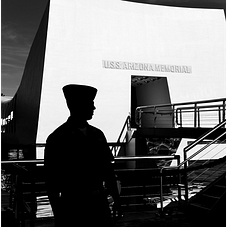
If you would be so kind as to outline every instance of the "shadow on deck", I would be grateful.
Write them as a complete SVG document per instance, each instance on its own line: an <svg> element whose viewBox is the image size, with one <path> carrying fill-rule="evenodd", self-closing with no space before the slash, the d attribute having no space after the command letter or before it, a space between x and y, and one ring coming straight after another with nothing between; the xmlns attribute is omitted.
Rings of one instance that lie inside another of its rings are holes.
<svg viewBox="0 0 227 227"><path fill-rule="evenodd" d="M189 218L185 216L185 214L180 212L176 212L176 214L168 215L170 216L160 217L158 214L158 210L153 208L150 210L141 210L128 212L124 212L122 217L115 221L114 227L151 227L149 226L156 227L183 227L193 227L197 225L189 222ZM6 207L9 207L9 194L3 191L1 193L1 227L12 227L16 226L14 222L14 218L12 212ZM35 227L54 227L54 219L50 217L46 218L37 218L35 221ZM24 227L29 227L30 225L29 220L27 220ZM88 216L89 218L89 213Z"/></svg>
<svg viewBox="0 0 227 227"><path fill-rule="evenodd" d="M161 218L157 216L155 211L138 211L140 212L136 212L124 213L122 218L115 222L114 227L151 227L149 226L156 227L188 227L196 227L197 225L190 223L183 213L179 213L175 215L167 216L163 218ZM53 218L46 218L44 219L36 219L35 226L36 227L54 227L54 222ZM2 215L2 227L17 227L14 225L12 225L12 221L10 221L10 217L8 217L8 220L3 220L6 218L5 215ZM29 221L26 222L26 227L30 227Z"/></svg>

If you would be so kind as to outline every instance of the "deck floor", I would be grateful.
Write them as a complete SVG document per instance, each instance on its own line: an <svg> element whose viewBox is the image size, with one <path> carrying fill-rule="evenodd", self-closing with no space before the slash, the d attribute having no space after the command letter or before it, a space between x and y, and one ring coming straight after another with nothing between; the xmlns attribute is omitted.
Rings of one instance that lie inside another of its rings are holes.
<svg viewBox="0 0 227 227"><path fill-rule="evenodd" d="M143 211L138 211L124 212L122 217L116 221L114 227L168 227L196 227L197 224L189 222L190 218L186 217L183 213L177 212L169 216L161 217L158 214L158 210L154 209ZM1 227L14 227L13 221L13 217L11 212L7 211L7 207L9 206L9 194L3 191L1 193L1 209L2 213L1 218ZM54 222L53 218L38 218L35 222L35 227L54 227ZM26 221L26 227L29 227L30 225L29 221Z"/></svg>
<svg viewBox="0 0 227 227"><path fill-rule="evenodd" d="M152 211L146 211L142 212L130 212L124 213L124 215L122 218L115 222L114 227L197 227L199 226L194 223L190 223L186 217L184 215L180 214L162 218L158 217L156 217L156 212ZM54 223L53 218L48 218L46 219L37 219L35 223L35 227L54 227ZM2 227L13 227L13 225L7 220L3 221L2 219ZM26 221L26 227L30 227L29 221Z"/></svg>

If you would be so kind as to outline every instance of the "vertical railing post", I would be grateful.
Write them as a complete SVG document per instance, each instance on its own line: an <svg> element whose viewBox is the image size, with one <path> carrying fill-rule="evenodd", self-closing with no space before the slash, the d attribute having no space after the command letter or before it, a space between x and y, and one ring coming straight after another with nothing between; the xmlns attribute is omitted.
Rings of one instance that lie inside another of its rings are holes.
<svg viewBox="0 0 227 227"><path fill-rule="evenodd" d="M139 123L139 127L143 126L142 125L142 111L140 110L138 111Z"/></svg>
<svg viewBox="0 0 227 227"><path fill-rule="evenodd" d="M178 118L178 109L177 109L173 112L175 112L175 118L176 120L175 119L176 125L179 125ZM175 107L174 106L174 108L175 108Z"/></svg>
<svg viewBox="0 0 227 227"><path fill-rule="evenodd" d="M23 201L23 193L22 184L23 186L22 178L20 174L20 172L17 176L16 193L17 200L16 207L16 214L17 222L18 226L23 227L25 226L24 212Z"/></svg>
<svg viewBox="0 0 227 227"><path fill-rule="evenodd" d="M160 198L161 212L161 216L163 213L163 169L161 169L160 172Z"/></svg>
<svg viewBox="0 0 227 227"><path fill-rule="evenodd" d="M218 110L218 123L221 123L221 107L219 105Z"/></svg>
<svg viewBox="0 0 227 227"><path fill-rule="evenodd" d="M199 128L200 126L200 108L198 106L197 110L198 118L198 124L197 124Z"/></svg>
<svg viewBox="0 0 227 227"><path fill-rule="evenodd" d="M13 205L13 209L15 221L16 226L20 226L20 208L22 207L20 207L19 186L20 183L19 182L20 178L18 174L15 174L15 182L14 187L15 185L14 192Z"/></svg>
<svg viewBox="0 0 227 227"><path fill-rule="evenodd" d="M129 115L127 118L127 130L129 131L130 130L131 132L131 117Z"/></svg>
<svg viewBox="0 0 227 227"><path fill-rule="evenodd" d="M154 126L152 127L156 128L156 123L157 115L157 111L158 111L156 106L154 106Z"/></svg>
<svg viewBox="0 0 227 227"><path fill-rule="evenodd" d="M13 192L15 187L14 182L15 184L15 173L11 172L10 179L10 191L9 202L9 206L12 210L13 206L13 195L14 193Z"/></svg>
<svg viewBox="0 0 227 227"><path fill-rule="evenodd" d="M183 127L183 123L182 120L183 122L182 117L182 109L180 109L180 127Z"/></svg>
<svg viewBox="0 0 227 227"><path fill-rule="evenodd" d="M187 172L187 162L185 162L184 165L184 177L185 191L185 199L187 202L188 198L188 187ZM187 152L184 148L184 161L188 160L187 159Z"/></svg>
<svg viewBox="0 0 227 227"><path fill-rule="evenodd" d="M180 187L181 181L181 175L179 165L180 167L180 157L181 156L177 157L177 161L178 171L178 186L177 184L178 188L178 197L179 207L181 203L181 185Z"/></svg>
<svg viewBox="0 0 227 227"><path fill-rule="evenodd" d="M178 175L178 195L179 207L181 203L181 176L180 169L177 170L179 170Z"/></svg>
<svg viewBox="0 0 227 227"><path fill-rule="evenodd" d="M197 103L195 103L194 110L194 126L196 129L197 121Z"/></svg>
<svg viewBox="0 0 227 227"><path fill-rule="evenodd" d="M30 227L34 227L35 225L35 216L36 214L35 215L36 211L35 213L36 208L35 210L36 206L36 202L35 187L35 181L34 177L32 177L31 182L31 206L30 221Z"/></svg>
<svg viewBox="0 0 227 227"><path fill-rule="evenodd" d="M226 120L225 119L225 109L226 101L224 99L223 104L223 117L222 121Z"/></svg>
<svg viewBox="0 0 227 227"><path fill-rule="evenodd" d="M176 106L172 105L172 112L173 110L172 117L172 127L175 128L175 107Z"/></svg>
<svg viewBox="0 0 227 227"><path fill-rule="evenodd" d="M117 151L116 146L112 145L111 150L113 155L114 155L115 158L117 154ZM114 153L115 154L113 154L113 153Z"/></svg>

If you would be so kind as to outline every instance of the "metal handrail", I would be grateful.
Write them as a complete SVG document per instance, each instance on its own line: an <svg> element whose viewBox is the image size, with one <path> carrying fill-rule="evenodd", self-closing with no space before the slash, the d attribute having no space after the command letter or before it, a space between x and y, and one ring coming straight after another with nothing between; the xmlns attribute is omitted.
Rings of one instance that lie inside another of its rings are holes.
<svg viewBox="0 0 227 227"><path fill-rule="evenodd" d="M162 159L178 159L181 157L178 155L155 155L151 156L121 156L123 157L119 156L114 158L115 161L133 161L140 160L155 159L155 160Z"/></svg>
<svg viewBox="0 0 227 227"><path fill-rule="evenodd" d="M126 120L123 126L121 131L117 140L117 142L120 142L121 138L126 127L127 127L127 130L131 129L130 128L130 116L127 116Z"/></svg>
<svg viewBox="0 0 227 227"><path fill-rule="evenodd" d="M200 127L200 117L199 113L204 111L204 109L211 108L218 108L218 109L214 111L218 111L219 115L219 122L221 122L224 118L225 120L225 104L226 100L227 99L223 98L221 99L217 99L200 101L190 102L171 104L167 104L153 105L141 106L136 108L135 118L136 123L140 128L141 126L142 113L152 113L156 115L159 114L160 109L161 108L170 108L168 114L171 114L173 119L172 120L172 127L175 127L175 124L180 126L181 128L182 126L182 115L184 110L189 110L191 109L190 113L194 113L194 127ZM204 106L203 104L211 103L215 103L216 102L222 102L222 104L218 105L208 105ZM149 109L153 109L153 112L149 111ZM223 111L222 116L221 115L221 111ZM178 121L179 119L180 117L180 122ZM185 107L185 106L189 106L190 107ZM199 109L203 109L202 111ZM207 112L209 111L211 110L207 110ZM180 116L177 115L180 114Z"/></svg>
<svg viewBox="0 0 227 227"><path fill-rule="evenodd" d="M132 161L148 160L169 159L177 159L178 164L180 161L180 156L178 155L169 155L171 156L165 155L156 155L154 156L127 156L129 157L124 156L116 157L115 156L114 161ZM8 165L15 165L16 167L20 167L20 163L21 165L32 164L44 164L44 159L37 159L35 160L15 160L1 161L1 164ZM34 226L34 220L35 217L31 215L31 219L30 220L31 226ZM30 213L34 211L33 207L31 207L27 206L27 208L31 210ZM34 194L34 186L33 188L33 196ZM42 144L42 146L45 146L45 144ZM26 171L26 174L30 172ZM24 167L23 170L26 170ZM30 175L32 176L32 172ZM32 206L35 204L31 204ZM34 184L36 183L34 182L33 182ZM32 194L32 191L31 192Z"/></svg>
<svg viewBox="0 0 227 227"><path fill-rule="evenodd" d="M17 203L16 207L17 207L14 211L18 223L21 223L21 226L25 226L25 220L24 211L28 212L30 217L30 225L31 227L35 226L34 220L35 204L35 183L34 178L27 168L21 165L18 165L21 163L20 160L14 160L14 162L7 163L4 161L2 161L2 164L12 164L12 166L16 169L12 172L17 173L17 177L15 178L15 182L13 185L11 181L10 200L10 207L12 207L12 201L13 201ZM30 190L31 195L29 201L25 200L25 199L23 195L22 184L23 186L23 180L22 180L24 176L28 177L29 175L31 185ZM12 197L14 193L14 199L12 200Z"/></svg>
<svg viewBox="0 0 227 227"><path fill-rule="evenodd" d="M181 157L178 155L155 155L151 156L122 156L114 157L114 161L135 161L139 160L156 159L154 160L163 159L178 159ZM44 163L44 159L36 159L34 160L13 160L1 161L1 164L42 164Z"/></svg>
<svg viewBox="0 0 227 227"><path fill-rule="evenodd" d="M160 197L161 209L161 213L163 213L163 171L167 169L174 169L178 170L179 184L180 182L180 175L179 171L182 166L184 166L185 169L187 169L187 162L199 154L207 148L218 141L219 139L225 135L226 135L226 131L222 133L222 134L218 136L213 140L200 149L189 157L186 156L186 153L201 142L202 141L208 136L212 134L215 131L221 128L226 124L226 120L225 120L219 124L200 137L192 143L188 145L188 146L184 148L184 161L179 164L176 166L163 167L160 171ZM188 196L188 183L186 177L186 173L185 176L185 197L187 200ZM178 195L180 198L181 194L180 191L180 187L178 187ZM179 197L179 201L180 203L180 199Z"/></svg>
<svg viewBox="0 0 227 227"><path fill-rule="evenodd" d="M210 135L215 131L221 128L226 124L226 120L224 120L224 121L215 126L215 127L207 132L196 140L184 148L184 151L187 152L198 144L203 140Z"/></svg>
<svg viewBox="0 0 227 227"><path fill-rule="evenodd" d="M222 99L217 99L207 100L199 101L185 102L173 104L166 104L152 105L148 105L137 107L136 110L144 109L148 108L157 107L166 107L180 105L185 105L200 104L208 103L213 102L226 101L226 98L220 98Z"/></svg>
<svg viewBox="0 0 227 227"><path fill-rule="evenodd" d="M1 164L42 164L44 163L44 159L38 159L30 160L26 160L20 159L22 160L18 160L14 159L16 160L7 160L1 161Z"/></svg>
<svg viewBox="0 0 227 227"><path fill-rule="evenodd" d="M163 171L165 169L180 169L180 167L181 167L186 163L196 156L196 155L200 154L200 153L211 145L215 143L222 137L227 134L225 133L227 132L224 132L215 139L211 141L211 142L207 144L196 152L189 157L185 160L180 163L179 165L175 166L169 166L165 167L167 166L162 167L162 169L160 171L161 175Z"/></svg>
<svg viewBox="0 0 227 227"><path fill-rule="evenodd" d="M211 145L215 143L222 137L227 134L226 133L225 131L224 133L223 133L217 137L217 138L213 140L209 143L208 143L203 147L199 150L193 154L181 163L180 166L184 165L186 163L199 154L204 150L210 146Z"/></svg>
<svg viewBox="0 0 227 227"><path fill-rule="evenodd" d="M115 145L109 145L112 146L111 150L112 154L114 150L114 155L116 158L117 154L117 149L122 146L126 143L124 142L121 142L121 140L122 136L126 128L127 130L127 131L131 129L130 122L131 119L130 116L127 116L127 117L120 133L116 143L113 144ZM124 137L123 141L126 139ZM119 145L119 146L117 145L118 143ZM108 144L110 144L109 142ZM117 146L118 148L116 148Z"/></svg>

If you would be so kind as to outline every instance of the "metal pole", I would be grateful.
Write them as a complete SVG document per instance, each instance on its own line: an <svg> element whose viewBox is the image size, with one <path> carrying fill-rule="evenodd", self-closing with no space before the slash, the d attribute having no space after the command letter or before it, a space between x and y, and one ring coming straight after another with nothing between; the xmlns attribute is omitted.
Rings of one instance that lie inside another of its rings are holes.
<svg viewBox="0 0 227 227"><path fill-rule="evenodd" d="M31 198L30 209L31 207L30 213L31 211L30 216L30 227L34 227L35 225L35 220L36 214L35 212L36 208L35 210L36 206L36 199L35 184L35 180L34 176L31 176L31 195L29 196L31 196L30 200Z"/></svg>
<svg viewBox="0 0 227 227"><path fill-rule="evenodd" d="M180 127L184 127L181 125L183 124L182 119L182 110L180 108Z"/></svg>
<svg viewBox="0 0 227 227"><path fill-rule="evenodd" d="M179 176L178 181L179 181L178 188L178 199L179 205L180 207L181 199L181 175L179 170L178 178Z"/></svg>
<svg viewBox="0 0 227 227"><path fill-rule="evenodd" d="M223 102L223 120L222 118L223 122L225 118L225 99Z"/></svg>
<svg viewBox="0 0 227 227"><path fill-rule="evenodd" d="M185 169L184 174L185 188L185 199L187 202L188 198L188 185L187 174L187 170L186 172L187 168L187 162L185 162L184 165L184 171ZM187 153L184 148L184 161L188 160L187 159Z"/></svg>
<svg viewBox="0 0 227 227"><path fill-rule="evenodd" d="M200 127L200 110L201 109L197 108L198 118L198 127Z"/></svg>
<svg viewBox="0 0 227 227"><path fill-rule="evenodd" d="M180 186L181 182L181 178L180 169L178 166L178 203L180 207L181 197L181 188ZM181 156L177 157L177 166L181 165L180 164L180 157Z"/></svg>
<svg viewBox="0 0 227 227"><path fill-rule="evenodd" d="M160 175L160 198L161 212L161 216L163 213L163 180L162 175L163 177L162 173L162 169L161 168Z"/></svg>
<svg viewBox="0 0 227 227"><path fill-rule="evenodd" d="M140 109L139 114L139 127L142 127L142 111Z"/></svg>
<svg viewBox="0 0 227 227"><path fill-rule="evenodd" d="M173 104L172 108L173 108L172 112L173 110L172 117L172 127L175 128L175 106ZM176 114L176 116L177 116L177 115Z"/></svg>
<svg viewBox="0 0 227 227"><path fill-rule="evenodd" d="M218 123L221 123L221 107L219 105L218 110L218 117L219 119Z"/></svg>
<svg viewBox="0 0 227 227"><path fill-rule="evenodd" d="M195 102L195 106L194 109L195 107L194 114L194 127L196 128L197 123L196 125L197 121L197 104Z"/></svg>

